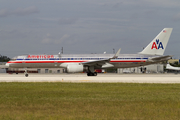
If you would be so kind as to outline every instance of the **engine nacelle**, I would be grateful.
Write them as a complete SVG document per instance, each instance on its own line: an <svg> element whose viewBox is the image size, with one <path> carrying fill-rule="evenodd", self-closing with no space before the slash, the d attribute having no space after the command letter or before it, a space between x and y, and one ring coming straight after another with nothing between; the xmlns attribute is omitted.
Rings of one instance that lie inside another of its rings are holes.
<svg viewBox="0 0 180 120"><path fill-rule="evenodd" d="M83 72L83 65L79 64L81 65L77 64L68 64L67 67L67 71L68 73L72 73Z"/></svg>

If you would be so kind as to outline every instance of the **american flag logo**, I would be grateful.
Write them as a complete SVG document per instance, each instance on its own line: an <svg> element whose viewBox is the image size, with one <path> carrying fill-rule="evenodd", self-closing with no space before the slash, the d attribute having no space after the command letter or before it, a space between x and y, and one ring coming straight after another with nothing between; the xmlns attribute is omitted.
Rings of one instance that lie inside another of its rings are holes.
<svg viewBox="0 0 180 120"><path fill-rule="evenodd" d="M166 33L166 30L163 30L164 33Z"/></svg>

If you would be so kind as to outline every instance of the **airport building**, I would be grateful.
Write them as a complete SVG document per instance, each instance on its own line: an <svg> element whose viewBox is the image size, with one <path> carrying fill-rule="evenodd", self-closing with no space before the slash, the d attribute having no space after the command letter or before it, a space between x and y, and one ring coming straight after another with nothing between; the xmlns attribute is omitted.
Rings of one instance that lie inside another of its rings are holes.
<svg viewBox="0 0 180 120"><path fill-rule="evenodd" d="M8 69L6 65L5 67L6 62L0 62L0 73L6 73Z"/></svg>
<svg viewBox="0 0 180 120"><path fill-rule="evenodd" d="M117 71L118 74L131 73L163 73L164 71L164 65L162 64L153 64L151 65L138 67L130 68L118 68ZM31 68L27 69L28 71L28 73L34 73L49 74L59 74L66 73L66 69L62 68ZM23 68L7 68L7 66L5 66L5 63L0 63L0 73L24 73L25 69ZM106 70L104 70L101 72L106 72Z"/></svg>
<svg viewBox="0 0 180 120"><path fill-rule="evenodd" d="M31 68L33 69L29 68L27 69L28 71L28 73L43 73L41 74L45 73L43 74L48 73L53 73L58 74L66 72L66 70L62 68ZM23 68L8 68L5 64L7 63L3 62L0 62L0 73L24 73L25 69Z"/></svg>
<svg viewBox="0 0 180 120"><path fill-rule="evenodd" d="M61 68L29 68L27 69L28 73L37 73L46 74L50 73L57 74L65 73L65 69ZM25 69L23 68L18 69L16 68L10 68L5 72L10 73L24 73Z"/></svg>
<svg viewBox="0 0 180 120"><path fill-rule="evenodd" d="M164 65L162 64L154 64L150 65L138 67L130 68L119 68L117 69L117 73L121 74L126 73L164 73Z"/></svg>

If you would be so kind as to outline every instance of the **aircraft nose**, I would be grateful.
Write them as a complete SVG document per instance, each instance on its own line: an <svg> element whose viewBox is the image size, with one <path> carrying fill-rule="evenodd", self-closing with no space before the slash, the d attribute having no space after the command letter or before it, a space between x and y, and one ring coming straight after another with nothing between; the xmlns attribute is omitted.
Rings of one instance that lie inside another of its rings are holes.
<svg viewBox="0 0 180 120"><path fill-rule="evenodd" d="M9 67L9 63L4 64L8 67Z"/></svg>

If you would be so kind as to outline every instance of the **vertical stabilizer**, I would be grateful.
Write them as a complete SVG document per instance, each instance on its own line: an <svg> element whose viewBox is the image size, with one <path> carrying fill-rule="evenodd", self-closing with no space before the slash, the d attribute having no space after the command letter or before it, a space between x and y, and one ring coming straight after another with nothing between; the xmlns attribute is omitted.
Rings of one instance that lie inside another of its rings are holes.
<svg viewBox="0 0 180 120"><path fill-rule="evenodd" d="M173 28L164 28L151 42L144 50L139 53L140 54L156 55L163 55L165 50L171 34Z"/></svg>

